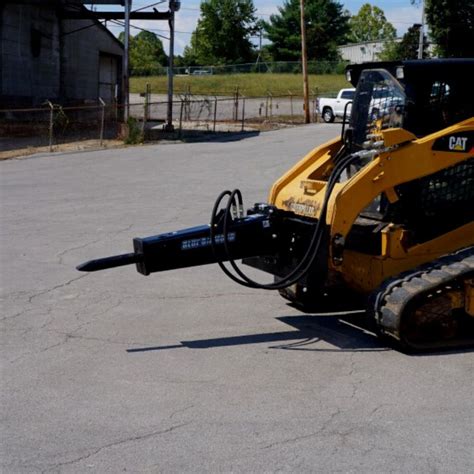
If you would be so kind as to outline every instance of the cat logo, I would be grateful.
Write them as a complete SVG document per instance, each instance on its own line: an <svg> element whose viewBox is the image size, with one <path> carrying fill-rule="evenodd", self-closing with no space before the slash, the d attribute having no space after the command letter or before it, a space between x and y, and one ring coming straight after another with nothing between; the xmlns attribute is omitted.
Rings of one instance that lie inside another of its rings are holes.
<svg viewBox="0 0 474 474"><path fill-rule="evenodd" d="M454 151L466 151L468 138L466 137L450 136L449 139L449 150Z"/></svg>
<svg viewBox="0 0 474 474"><path fill-rule="evenodd" d="M443 136L436 139L433 145L432 149L435 151L439 151L459 153L474 153L474 131L464 131Z"/></svg>

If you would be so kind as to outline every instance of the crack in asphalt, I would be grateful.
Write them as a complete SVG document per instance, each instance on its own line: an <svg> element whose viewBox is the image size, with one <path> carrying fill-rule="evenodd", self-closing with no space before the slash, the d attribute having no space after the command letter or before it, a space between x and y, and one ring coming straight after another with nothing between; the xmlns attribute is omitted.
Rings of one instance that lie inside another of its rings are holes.
<svg viewBox="0 0 474 474"><path fill-rule="evenodd" d="M0 317L0 322L2 322L14 319L23 315L29 312L34 310L34 308L26 308L21 311L14 314L13 315L5 316L1 318Z"/></svg>
<svg viewBox="0 0 474 474"><path fill-rule="evenodd" d="M26 291L10 291L12 292L8 292L1 296L0 299L1 300L14 299L12 300L18 299L26 295L30 292Z"/></svg>
<svg viewBox="0 0 474 474"><path fill-rule="evenodd" d="M39 353L43 353L47 351L60 346L63 345L68 342L69 338L70 337L66 335L63 340L59 342L49 346L39 351ZM33 354L28 354L31 355Z"/></svg>
<svg viewBox="0 0 474 474"><path fill-rule="evenodd" d="M84 244L77 246L69 248L61 252L56 255L57 263L61 265L63 265L63 257L68 253L85 248L91 245L98 243L105 239L102 237L91 241L87 242Z"/></svg>
<svg viewBox="0 0 474 474"><path fill-rule="evenodd" d="M296 437L272 443L263 447L262 449L268 449L272 448L276 446L280 446L294 442L296 442L313 437L319 434L321 430L305 435L303 435Z"/></svg>
<svg viewBox="0 0 474 474"><path fill-rule="evenodd" d="M32 303L33 299L44 295L52 292L58 289L63 288L70 285L75 282L80 280L90 275L87 273L79 276L69 280L64 283L57 285L51 288L46 289L32 295L28 298L28 303Z"/></svg>
<svg viewBox="0 0 474 474"><path fill-rule="evenodd" d="M121 299L96 314L94 319L83 322L73 329L69 331L62 331L45 329L52 323L50 318L38 328L31 328L24 331L25 334L36 330L42 330L62 336L61 340L41 349L37 353L43 353L68 343L73 339L96 341L109 344L124 345L136 345L141 343L135 341L123 340L119 340L112 338L97 337L77 334L78 331L98 320L104 315L118 307L124 302ZM223 293L219 294L194 296L189 295L172 297L161 297L156 299L208 299L232 296L246 296L246 293ZM30 297L30 301L35 297L39 296L69 285L75 281L88 275L81 275L81 276L62 284L35 294ZM94 301L89 303L74 314L75 319L79 323L80 319L80 315L84 314L89 307L98 302ZM34 354L30 352L14 359L9 362L14 363ZM3 319L13 318L32 311L34 308L28 308L17 314ZM99 300L100 301L113 298L109 293L105 299L102 295ZM46 313L51 314L53 309L49 306Z"/></svg>
<svg viewBox="0 0 474 474"><path fill-rule="evenodd" d="M36 352L29 352L18 357L10 361L11 364L37 353L43 353L50 350L65 344L71 339L77 339L82 338L74 333L94 322L102 316L111 311L122 304L122 300L119 301L109 306L104 310L97 314L97 317L91 320L79 323L79 315L83 314L88 308L97 302L97 301L90 302L74 314L74 316L79 324L76 328L71 331L62 331L46 329L51 323L52 319L50 318L40 326L36 328L30 328L22 332L22 336L30 332L44 330L48 333L53 333L64 337L60 341L43 348ZM52 313L53 310L50 306L47 310L47 316ZM105 301L101 294L99 301ZM108 343L113 343L114 341L109 340ZM111 299L110 295L105 299ZM87 337L81 337L85 339ZM31 311L32 309L27 310Z"/></svg>
<svg viewBox="0 0 474 474"><path fill-rule="evenodd" d="M323 425L317 430L311 433L290 438L279 441L274 442L262 447L261 449L269 449L278 446L285 445L291 443L296 442L316 436L317 436L326 431L328 427L333 421L336 417L340 415L341 411L338 407L335 412L331 414L327 421L323 423Z"/></svg>
<svg viewBox="0 0 474 474"><path fill-rule="evenodd" d="M87 326L98 320L103 316L118 307L123 303L123 299L119 299L118 301L113 304L108 306L100 312L96 313L94 318L86 321L80 322L80 315L85 313L89 307L96 303L96 301L88 303L82 308L74 314L74 316L78 325L76 328L71 331L69 331L65 334L72 335ZM109 300L113 297L109 295L104 299ZM100 301L105 301L101 294Z"/></svg>
<svg viewBox="0 0 474 474"><path fill-rule="evenodd" d="M350 381L352 392L349 398L351 399L355 399L359 390L361 385L363 384L363 380ZM352 353L350 356L350 368L348 373L347 376L348 377L352 378L356 372L356 362L354 358L356 355L356 353Z"/></svg>
<svg viewBox="0 0 474 474"><path fill-rule="evenodd" d="M269 449L274 447L297 442L329 432L329 427L333 422L342 412L340 408L336 408L336 409L317 431L304 435L294 437L271 443L263 447L262 449ZM342 445L346 445L348 437L354 432L355 428L351 428L344 431L334 431L330 434L341 437L342 441ZM346 377L353 378L356 371L356 365L355 354L350 354L350 365ZM352 390L349 398L354 399L356 398L360 385L364 382L361 380L350 382ZM370 418L386 404L379 405L370 412L368 416Z"/></svg>
<svg viewBox="0 0 474 474"><path fill-rule="evenodd" d="M57 331L53 331L54 333L59 334L65 336L66 340L62 342L63 344L67 342L72 339L88 340L93 341L97 341L110 344L125 345L130 345L137 344L137 342L123 341L116 340L105 338L96 337L88 336L83 336L70 333L66 333Z"/></svg>
<svg viewBox="0 0 474 474"><path fill-rule="evenodd" d="M90 275L87 272L86 274L78 276L63 283L56 285L51 288L44 289L40 291L29 296L27 302L28 304L32 304L32 301L36 298L52 292L58 289L66 287L77 281L78 281ZM33 310L33 308L26 308L12 315L1 317L0 322L3 321L14 319L23 315Z"/></svg>
<svg viewBox="0 0 474 474"><path fill-rule="evenodd" d="M96 455L102 451L106 449L115 447L124 444L132 442L145 440L153 437L169 433L175 430L188 425L192 422L188 422L177 425L172 426L164 430L155 431L141 435L134 436L126 438L122 440L115 441L102 446L95 449L93 451L68 461L51 465L47 469L42 471L42 474L45 474L53 469L59 469L65 466L69 466L76 463L83 461L91 457Z"/></svg>
<svg viewBox="0 0 474 474"><path fill-rule="evenodd" d="M194 408L195 405L191 405L177 410L170 414L171 415L167 418L170 420L175 416L179 414L181 414L193 408Z"/></svg>
<svg viewBox="0 0 474 474"><path fill-rule="evenodd" d="M64 336L63 340L45 348L39 352L42 353L59 346L63 345L67 343L72 339L99 340L103 342L111 343L124 344L120 342L107 339L91 338L93 337L82 336L75 334L77 332L96 321L102 316L106 314L116 308L122 304L122 300L119 300L118 302L110 306L103 311L97 314L97 317L92 320L86 321L82 323L77 327L71 331L65 332L54 330L47 332L52 332ZM83 313L87 306L79 311L75 313L76 321L80 321L78 319L79 315Z"/></svg>
<svg viewBox="0 0 474 474"><path fill-rule="evenodd" d="M110 240L123 233L131 230L134 225L133 223L125 227L111 233L87 242L80 245L69 248L64 250L56 255L57 263L63 266L63 257L68 253L85 248L89 246L100 242L106 240Z"/></svg>

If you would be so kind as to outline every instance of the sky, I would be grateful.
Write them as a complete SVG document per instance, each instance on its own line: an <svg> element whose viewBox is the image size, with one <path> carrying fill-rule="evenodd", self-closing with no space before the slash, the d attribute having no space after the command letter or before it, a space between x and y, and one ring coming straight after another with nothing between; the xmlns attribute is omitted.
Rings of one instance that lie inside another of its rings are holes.
<svg viewBox="0 0 474 474"><path fill-rule="evenodd" d="M338 0L351 14L356 14L364 3L370 3L377 6L383 10L387 18L397 30L398 36L402 36L413 23L421 23L421 6L412 6L410 0L376 0L372 1L362 0ZM199 17L200 0L181 0L181 9L176 14L175 54L182 54L185 46L189 44L190 38ZM132 25L152 31L161 36L166 52L168 49L168 42L167 38L169 35L168 26L165 21L137 21L132 21ZM268 19L271 14L278 12L278 7L283 5L284 0L254 0L257 16L263 19ZM160 0L133 0L132 9L138 9L157 2ZM168 1L166 0L155 6L158 10L165 11L168 7ZM107 26L117 35L123 30L119 26ZM131 33L136 35L140 30L132 27ZM118 7L107 7L107 10L114 10Z"/></svg>

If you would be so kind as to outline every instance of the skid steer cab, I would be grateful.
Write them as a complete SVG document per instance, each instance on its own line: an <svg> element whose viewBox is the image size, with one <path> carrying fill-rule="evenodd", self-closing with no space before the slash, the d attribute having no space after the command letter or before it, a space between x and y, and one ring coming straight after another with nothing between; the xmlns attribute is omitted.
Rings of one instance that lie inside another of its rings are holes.
<svg viewBox="0 0 474 474"><path fill-rule="evenodd" d="M133 264L144 275L167 270L216 263L236 283L255 289L275 290L304 310L311 310L331 291L353 295L364 301L376 331L383 337L406 350L473 344L474 329L474 157L474 59L448 59L373 63L347 66L346 77L356 89L349 123L344 119L341 135L311 151L270 187L268 203L257 203L245 212L241 192L237 189L224 191L218 196L206 225L134 240L132 253L89 261L77 267L82 271L93 271ZM240 261L274 275L273 283L261 283L249 277L240 265Z"/></svg>

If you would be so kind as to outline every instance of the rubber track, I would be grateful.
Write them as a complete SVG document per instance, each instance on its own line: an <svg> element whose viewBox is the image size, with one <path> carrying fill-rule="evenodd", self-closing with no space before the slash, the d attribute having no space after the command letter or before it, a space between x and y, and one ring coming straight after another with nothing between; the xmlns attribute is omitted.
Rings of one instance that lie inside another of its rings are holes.
<svg viewBox="0 0 474 474"><path fill-rule="evenodd" d="M401 319L407 305L416 298L443 288L451 282L474 275L474 246L472 246L442 257L411 271L401 274L382 285L377 292L373 294L370 300L376 324L381 335L393 338L405 347L417 349L421 347L408 344L400 333Z"/></svg>

